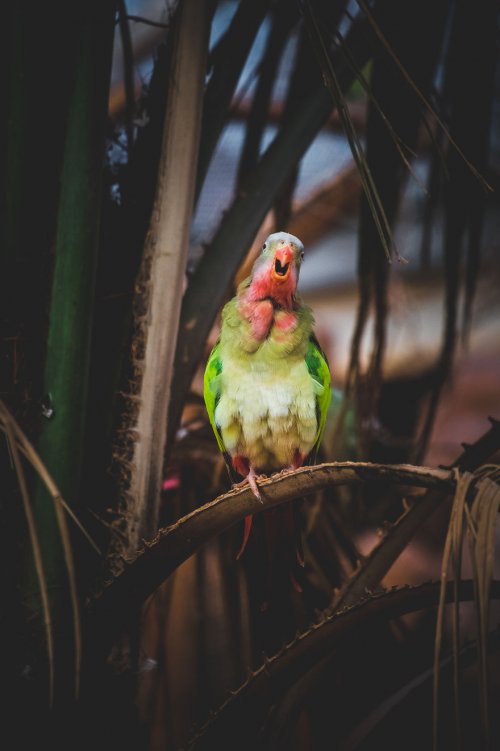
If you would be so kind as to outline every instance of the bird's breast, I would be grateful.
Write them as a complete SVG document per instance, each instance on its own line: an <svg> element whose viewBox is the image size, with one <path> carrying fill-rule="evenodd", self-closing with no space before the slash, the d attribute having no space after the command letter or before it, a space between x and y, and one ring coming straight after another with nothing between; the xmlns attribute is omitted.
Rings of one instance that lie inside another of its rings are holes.
<svg viewBox="0 0 500 751"><path fill-rule="evenodd" d="M226 448L232 456L239 454L247 457L255 468L265 471L273 471L290 465L297 450L306 455L312 448L317 431L316 400L313 383L303 358L290 358L270 361L263 357L254 356L243 363L231 358L224 359L220 398L215 411L215 420L220 429Z"/></svg>

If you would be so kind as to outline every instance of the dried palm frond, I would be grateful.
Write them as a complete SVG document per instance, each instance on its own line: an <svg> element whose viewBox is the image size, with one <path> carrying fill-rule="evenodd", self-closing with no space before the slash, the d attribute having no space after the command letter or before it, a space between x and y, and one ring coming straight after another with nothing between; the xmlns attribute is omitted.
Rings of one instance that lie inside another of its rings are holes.
<svg viewBox="0 0 500 751"><path fill-rule="evenodd" d="M363 11L385 49L392 58L407 82L421 101L428 112L432 114L438 124L445 134L450 143L458 153L473 174L487 189L492 190L491 186L487 182L483 176L467 158L456 141L452 136L447 126L431 105L429 101L402 64L398 56L384 34L380 26L369 9L364 0L355 0Z"/></svg>
<svg viewBox="0 0 500 751"><path fill-rule="evenodd" d="M2 422L2 428L5 434L9 450L13 463L22 499L24 512L26 517L37 579L39 584L43 615L43 620L46 638L49 673L49 705L52 706L54 697L54 639L49 600L48 590L40 544L24 471L19 454L19 448L13 433L12 424L8 419Z"/></svg>
<svg viewBox="0 0 500 751"><path fill-rule="evenodd" d="M427 188L415 172L408 156L415 157L417 156L415 149L406 144L394 128L375 95L371 86L363 70L357 70L355 64L350 55L348 50L343 44L343 35L337 30L334 35L338 41L340 45L339 49L356 76L356 80L358 81L369 100L375 108L386 127L402 160L409 173L425 195L428 193ZM409 156L404 152L408 152Z"/></svg>
<svg viewBox="0 0 500 751"><path fill-rule="evenodd" d="M460 718L458 656L460 647L459 638L459 589L461 573L463 537L466 529L472 563L477 630L479 681L479 690L482 730L485 747L489 746L488 678L487 659L487 648L490 590L493 576L496 521L500 505L500 465L483 465L474 474L467 472L461 474L457 471L457 483L443 555L441 573L441 586L436 627L434 665L433 708L433 737L434 749L438 749L438 710L439 664L443 632L444 609L447 583L450 571L453 576L454 602L452 630L453 665L457 748L459 748L461 735Z"/></svg>
<svg viewBox="0 0 500 751"><path fill-rule="evenodd" d="M356 147L356 135L352 134L346 118L342 119L364 185L366 205L362 205L358 262L360 301L352 340L346 392L351 392L355 386L361 422L371 426L378 401L386 339L388 273L382 258L375 259L378 243L386 256L402 186L402 175L390 152L396 151L407 168L412 165L404 150L414 151L419 124L423 124L441 156L441 140L449 148L445 172L449 177L444 252L446 279L445 321L442 350L437 367L438 375L412 461L422 461L443 387L450 375L455 346L460 286L460 250L465 232L469 233L462 330L465 335L468 329L479 266L479 252L485 191L492 190L486 179L492 76L496 57L493 52L492 30L495 26L492 3L486 3L476 17L474 9L459 9L452 21L451 43L447 35L449 8L445 3L422 3L409 9L397 3L375 3L370 9L364 0L359 0L358 4L377 41L372 50L374 75L369 86L359 70L357 76L370 101L366 159ZM445 83L451 79L451 94L443 92L444 103L450 100L450 123L446 122L433 97L435 77L439 62L443 62ZM334 72L329 67L318 24L314 27L315 16L311 4L304 2L303 6L321 53L325 82L335 93ZM361 375L360 351L372 306L375 314L374 341L365 378ZM484 51L473 64L461 53L471 33L485 39ZM370 455L370 427L361 433L363 453ZM426 56L421 55L421 46L414 43L424 32L426 39ZM467 89L477 91L472 100L463 93L465 80L471 82ZM386 76L377 76L378 68L384 68ZM389 140L382 131L381 124L388 128ZM330 33L338 40L343 39L336 30ZM433 188L439 187L434 169ZM485 81L485 86L474 86L476 80ZM429 226L427 221L427 236L423 243L428 246ZM427 215L432 218L430 208L434 204L429 201ZM443 57L448 47L453 54ZM340 45L344 58L349 56ZM338 433L343 429L339 419ZM432 118L432 128L426 120Z"/></svg>
<svg viewBox="0 0 500 751"><path fill-rule="evenodd" d="M47 646L49 670L49 690L50 704L52 705L54 694L54 649L53 628L47 584L39 538L25 474L21 458L21 453L34 469L53 500L69 583L69 590L73 615L75 650L75 695L79 692L82 641L80 610L77 588L75 568L69 531L64 514L65 511L71 518L96 552L100 555L100 550L63 498L53 479L37 453L4 403L0 401L0 428L6 436L9 450L16 474L23 503L33 555L37 579L39 584Z"/></svg>
<svg viewBox="0 0 500 751"><path fill-rule="evenodd" d="M446 586L450 568L452 568L454 581L453 651L454 675L454 688L456 731L457 742L459 743L460 733L458 662L459 636L459 602L457 598L457 589L461 576L462 548L466 497L475 478L472 474L467 472L461 475L457 470L457 487L451 513L449 526L442 558L440 595L437 613L434 659L434 669L433 692L434 699L433 718L433 729L434 745L437 749L438 692L439 684L439 664L442 640L444 617Z"/></svg>
<svg viewBox="0 0 500 751"><path fill-rule="evenodd" d="M347 605L354 604L368 590L376 588L420 527L436 510L444 498L443 493L436 489L429 489L424 496L413 503L397 520L393 525L386 528L383 536L364 561L333 599L327 612L331 613ZM491 420L491 428L474 443L466 446L463 451L450 468L461 473L472 472L479 469L500 447L500 421Z"/></svg>
<svg viewBox="0 0 500 751"><path fill-rule="evenodd" d="M481 478L477 483L476 494L467 517L467 529L470 554L472 560L476 607L477 633L479 652L479 690L483 737L487 748L489 744L488 678L487 657L487 644L490 592L493 575L496 522L500 505L500 466L494 465L482 469Z"/></svg>
<svg viewBox="0 0 500 751"><path fill-rule="evenodd" d="M496 36L496 11L494 2L485 2L473 8L467 4L458 4L454 17L446 63L442 98L449 113L450 126L444 135L446 139L451 135L451 147L460 142L461 150L448 148L447 161L448 178L443 184L444 212L444 242L445 282L444 323L441 350L438 356L437 369L438 378L431 396L413 460L417 462L423 460L432 429L437 407L444 385L450 380L458 334L466 344L471 322L472 308L480 265L482 231L487 191L493 189L479 173L488 170L489 141L494 73L497 61ZM464 45L476 46L480 52L471 58L464 59L463 52ZM461 331L459 325L459 297L462 286L464 291ZM474 169L464 160L462 150L474 161ZM463 263L464 245L466 245L466 257Z"/></svg>
<svg viewBox="0 0 500 751"><path fill-rule="evenodd" d="M343 125L353 157L360 173L366 198L383 247L388 261L392 258L394 247L391 229L378 191L358 134L348 110L345 97L340 86L336 72L332 62L327 43L313 7L311 3L305 1L302 5L305 21L309 29L312 43L318 52L318 58L323 74L325 83L329 89Z"/></svg>
<svg viewBox="0 0 500 751"><path fill-rule="evenodd" d="M54 480L31 443L27 438L22 430L4 403L0 400L0 429L5 432L8 424L14 435L19 449L29 462L37 473L55 502L59 504L66 512L96 552L101 555L101 551L73 511L63 498Z"/></svg>
<svg viewBox="0 0 500 751"><path fill-rule="evenodd" d="M355 327L352 338L346 392L355 394L358 403L360 446L362 454L369 456L374 435L373 422L379 400L386 343L386 324L389 313L388 292L390 270L384 261L383 246L369 206L364 200L361 205L358 259L358 279L360 295ZM366 156L391 228L396 219L406 175L405 160L401 160L402 143L409 154L416 151L419 129L422 118L421 103L386 51L372 48L373 57L366 136ZM416 41L428 26L431 10L428 3L405 7L395 1L377 5L377 22L394 43L398 55L405 67L426 91L430 89L442 41L445 13L432 10L433 19L432 32L427 34L425 58ZM373 342L365 375L361 365L361 349L372 308L375 317ZM342 421L338 422L338 432L342 431Z"/></svg>

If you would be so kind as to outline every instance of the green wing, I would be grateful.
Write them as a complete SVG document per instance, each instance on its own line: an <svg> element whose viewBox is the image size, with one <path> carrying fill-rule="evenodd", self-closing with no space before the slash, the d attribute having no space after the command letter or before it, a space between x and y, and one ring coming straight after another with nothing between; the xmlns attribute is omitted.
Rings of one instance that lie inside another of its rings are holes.
<svg viewBox="0 0 500 751"><path fill-rule="evenodd" d="M311 451L311 455L314 461L323 433L329 406L332 394L330 385L331 377L327 358L313 334L310 338L305 358L306 364L310 375L318 385L316 395L316 408L318 419L318 428L315 439L314 445Z"/></svg>
<svg viewBox="0 0 500 751"><path fill-rule="evenodd" d="M218 339L209 356L206 366L204 376L204 399L211 426L214 432L219 448L223 455L229 476L232 482L236 482L237 478L232 467L231 458L227 451L220 432L215 420L215 410L221 394L221 386L222 360L220 354L220 343Z"/></svg>
<svg viewBox="0 0 500 751"><path fill-rule="evenodd" d="M218 339L209 356L206 366L204 376L204 399L210 422L220 449L225 455L227 452L223 440L215 421L215 410L220 396L222 365L222 361L220 355L220 343Z"/></svg>

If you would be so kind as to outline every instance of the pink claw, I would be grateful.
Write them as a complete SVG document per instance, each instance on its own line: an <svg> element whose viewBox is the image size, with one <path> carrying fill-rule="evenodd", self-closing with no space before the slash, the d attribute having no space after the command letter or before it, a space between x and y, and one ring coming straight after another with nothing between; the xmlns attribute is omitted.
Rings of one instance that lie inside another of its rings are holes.
<svg viewBox="0 0 500 751"><path fill-rule="evenodd" d="M247 476L247 480L256 498L262 503L262 499L256 480L256 475L255 471L252 466Z"/></svg>

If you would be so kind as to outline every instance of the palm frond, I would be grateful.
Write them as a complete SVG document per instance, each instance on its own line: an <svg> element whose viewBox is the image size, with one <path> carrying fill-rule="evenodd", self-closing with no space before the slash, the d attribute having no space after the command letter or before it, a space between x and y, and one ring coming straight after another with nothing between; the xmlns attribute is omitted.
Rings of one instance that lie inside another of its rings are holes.
<svg viewBox="0 0 500 751"><path fill-rule="evenodd" d="M440 595L437 613L434 655L433 702L433 737L434 749L438 748L438 703L439 681L439 666L443 631L445 599L449 572L452 567L454 578L453 656L454 672L454 689L456 726L456 740L460 743L459 686L458 677L459 625L459 601L457 596L460 579L465 506L467 496L475 476L467 472L461 475L457 472L457 484L441 564L441 582Z"/></svg>
<svg viewBox="0 0 500 751"><path fill-rule="evenodd" d="M417 85L402 63L384 34L364 0L355 0L363 11L368 20L385 49L397 65L403 76L420 100L428 112L432 114L438 124L445 134L450 143L458 153L473 174L483 185L487 190L493 191L492 187L468 159L454 139L445 123L433 108L424 94Z"/></svg>
<svg viewBox="0 0 500 751"><path fill-rule="evenodd" d="M493 576L495 536L496 524L500 503L500 485L496 483L500 478L500 466L492 466L477 483L476 495L471 505L470 512L467 516L468 541L473 570L479 654L479 690L482 726L482 731L485 747L489 748L489 739L490 725L489 721L488 694L487 640L491 584Z"/></svg>
<svg viewBox="0 0 500 751"><path fill-rule="evenodd" d="M319 63L323 72L324 78L341 119L352 154L360 173L366 198L383 247L388 261L393 257L394 244L391 229L370 168L365 156L361 142L351 117L333 65L323 33L312 5L307 1L302 5L306 23L310 31L312 44L318 51Z"/></svg>
<svg viewBox="0 0 500 751"><path fill-rule="evenodd" d="M53 500L69 584L69 592L73 617L75 656L75 695L79 692L82 651L82 638L80 608L75 568L71 540L64 513L67 513L96 552L100 555L101 551L63 498L56 484L34 448L5 405L0 400L0 428L7 436L9 450L14 464L25 511L38 581L40 586L40 592L46 632L49 664L50 699L52 704L54 693L54 650L50 604L41 550L35 518L33 513L26 480L20 456L21 453L31 465L46 488Z"/></svg>
<svg viewBox="0 0 500 751"><path fill-rule="evenodd" d="M377 111L381 119L384 123L400 156L403 163L414 180L424 194L428 194L427 188L414 170L408 156L405 152L406 150L411 157L417 157L416 151L406 143L395 130L390 120L386 115L383 109L375 95L372 88L363 71L356 69L355 63L352 59L347 48L344 47L342 34L336 29L334 35L340 46L340 50L343 56L352 68L357 80L370 101Z"/></svg>
<svg viewBox="0 0 500 751"><path fill-rule="evenodd" d="M438 404L444 387L451 377L459 331L459 296L463 285L464 291L464 303L462 311L462 341L466 341L470 327L472 307L480 263L481 241L486 192L492 188L472 170L460 151L448 149L447 166L449 178L443 185L444 211L444 257L445 279L444 323L441 348L436 366L438 377L431 395L413 459L418 462L423 459L431 433ZM443 98L450 112L450 129L454 142L459 142L473 158L478 169L485 171L488 167L488 147L491 122L491 95L496 57L495 38L496 20L494 3L486 2L476 9L465 4L457 6L452 25L443 88ZM481 53L464 61L463 46L475 43ZM462 257L466 237L468 241L464 282L462 280ZM463 96L464 87L469 92L467 97ZM480 80L481 87L475 83Z"/></svg>
<svg viewBox="0 0 500 751"><path fill-rule="evenodd" d="M378 585L419 528L438 507L439 502L443 500L443 494L435 489L429 489L424 496L412 504L392 526L385 530L385 534L360 566L333 599L327 611L332 612L337 609L356 602L367 589L371 590ZM458 470L462 473L475 471L488 460L500 447L500 421L492 420L492 427L476 442L466 447L450 468Z"/></svg>
<svg viewBox="0 0 500 751"><path fill-rule="evenodd" d="M54 697L54 637L53 628L48 590L39 538L25 476L19 454L18 446L13 433L11 420L5 420L2 425L7 439L9 449L13 462L22 499L24 511L26 518L37 579L39 585L43 616L43 622L46 639L49 674L49 704L52 708Z"/></svg>
<svg viewBox="0 0 500 751"><path fill-rule="evenodd" d="M489 748L489 730L487 648L490 592L493 575L496 521L500 505L500 465L483 465L474 474L467 472L457 475L457 483L442 560L440 596L437 615L434 661L433 702L433 739L434 749L438 749L439 664L442 640L445 597L449 573L453 573L454 604L452 633L456 730L456 741L459 748L461 735L460 718L458 659L459 645L459 604L458 593L460 584L463 535L466 528L472 565L477 633L479 677L479 691L483 740L486 748Z"/></svg>
<svg viewBox="0 0 500 751"><path fill-rule="evenodd" d="M358 403L360 447L365 456L369 456L374 439L373 422L379 400L386 343L386 325L389 312L388 291L390 269L384 262L378 229L373 220L372 211L364 200L361 205L359 233L358 270L359 300L349 359L346 393L354 392ZM402 164L399 141L412 151L416 151L421 115L421 106L413 91L401 76L393 61L384 51L372 50L373 60L366 137L367 159L391 228L396 220L401 198L403 182L407 173ZM426 91L430 88L442 40L444 13L438 12L427 3L406 7L397 2L385 2L377 6L377 22L394 43L406 66L422 84ZM361 367L361 346L372 308L374 315L374 333L366 373ZM427 33L430 13L432 16L432 33L426 35L427 55L422 59L420 46L416 41L421 33ZM342 423L338 424L338 432L342 431Z"/></svg>

